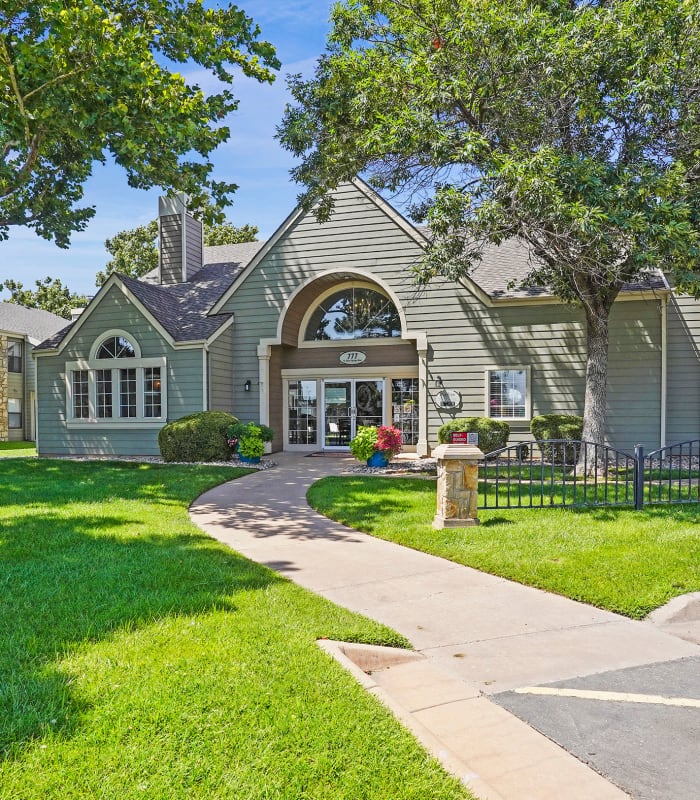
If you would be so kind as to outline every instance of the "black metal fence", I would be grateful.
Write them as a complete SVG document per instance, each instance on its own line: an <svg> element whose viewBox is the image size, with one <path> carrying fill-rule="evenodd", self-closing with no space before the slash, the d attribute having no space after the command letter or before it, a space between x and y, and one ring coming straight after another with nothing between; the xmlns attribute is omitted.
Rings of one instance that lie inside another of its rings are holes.
<svg viewBox="0 0 700 800"><path fill-rule="evenodd" d="M696 502L700 499L700 440L678 443L644 455L643 447L637 445L634 454L591 442L564 440L534 441L519 443L485 455L479 467L479 509L495 509L595 506L633 506L639 510L644 504L661 503Z"/></svg>

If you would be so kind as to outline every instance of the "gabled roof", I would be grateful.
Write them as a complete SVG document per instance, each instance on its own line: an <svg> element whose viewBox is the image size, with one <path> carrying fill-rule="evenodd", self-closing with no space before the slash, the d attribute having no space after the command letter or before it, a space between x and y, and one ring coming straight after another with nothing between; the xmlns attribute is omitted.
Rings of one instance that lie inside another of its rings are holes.
<svg viewBox="0 0 700 800"><path fill-rule="evenodd" d="M40 342L69 325L66 319L41 309L32 309L13 303L0 302L0 331L17 334L25 336L34 343Z"/></svg>
<svg viewBox="0 0 700 800"><path fill-rule="evenodd" d="M234 282L249 260L261 246L261 242L248 243L204 248L205 264L186 282L168 285L162 285L153 282L153 272L139 280L118 274L118 279L125 288L167 333L175 343L203 341L208 339L230 320L231 314L208 315L211 307ZM46 350L58 348L80 322L80 318L76 322L40 344L37 350ZM99 302L99 294L93 302Z"/></svg>
<svg viewBox="0 0 700 800"><path fill-rule="evenodd" d="M483 289L492 301L512 301L536 299L553 298L553 293L548 287L528 286L525 281L533 266L527 246L515 240L508 240L498 245L489 245L484 250L482 258L474 267L470 273L470 278ZM632 292L655 291L667 291L669 287L662 272L656 270L636 282L624 284L621 291L623 295Z"/></svg>

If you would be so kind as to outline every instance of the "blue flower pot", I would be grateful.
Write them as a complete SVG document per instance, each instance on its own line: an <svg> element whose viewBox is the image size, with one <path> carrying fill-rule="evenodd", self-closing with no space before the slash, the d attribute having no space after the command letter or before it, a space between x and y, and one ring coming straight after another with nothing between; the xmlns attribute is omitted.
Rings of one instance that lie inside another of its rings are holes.
<svg viewBox="0 0 700 800"><path fill-rule="evenodd" d="M243 463L257 464L261 462L261 457L247 457L239 454L239 460Z"/></svg>
<svg viewBox="0 0 700 800"><path fill-rule="evenodd" d="M367 467L385 467L389 464L389 459L385 451L375 451L371 457L367 461Z"/></svg>

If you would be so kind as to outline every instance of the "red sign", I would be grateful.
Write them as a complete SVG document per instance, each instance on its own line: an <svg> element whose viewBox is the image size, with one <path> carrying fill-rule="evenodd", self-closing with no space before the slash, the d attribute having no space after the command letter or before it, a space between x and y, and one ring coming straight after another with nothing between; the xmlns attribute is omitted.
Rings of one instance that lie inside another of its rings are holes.
<svg viewBox="0 0 700 800"><path fill-rule="evenodd" d="M466 445L469 444L478 446L478 433L461 431L450 432L450 444L462 444Z"/></svg>

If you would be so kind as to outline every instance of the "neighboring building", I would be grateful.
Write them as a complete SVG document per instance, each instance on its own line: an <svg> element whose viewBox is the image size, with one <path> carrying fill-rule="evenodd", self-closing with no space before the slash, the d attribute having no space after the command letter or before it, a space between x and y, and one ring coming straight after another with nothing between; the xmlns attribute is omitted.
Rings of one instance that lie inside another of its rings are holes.
<svg viewBox="0 0 700 800"><path fill-rule="evenodd" d="M36 393L36 370L30 348L68 325L66 320L43 310L31 309L11 303L0 302L0 441L14 441L31 440L35 439Z"/></svg>
<svg viewBox="0 0 700 800"><path fill-rule="evenodd" d="M273 449L308 451L346 448L358 424L392 423L402 428L407 448L426 455L435 444L438 425L456 416L486 415L510 422L513 440L528 438L530 417L544 413L582 413L585 367L585 322L580 310L563 304L543 289L521 290L508 288L527 273L527 251L511 242L489 250L470 278L458 283L442 279L417 292L410 273L427 243L423 234L358 179L337 189L334 215L324 224L297 208L267 242L203 249L201 226L171 201L160 201L160 269L141 281L112 275L76 323L37 347L39 407L39 448L41 453L156 454L158 431L165 422L202 409L220 409L269 424L276 432ZM661 273L646 284L625 287L613 309L610 330L608 439L622 449L700 436L700 372L696 344L700 339L700 306L690 299L676 300Z"/></svg>

